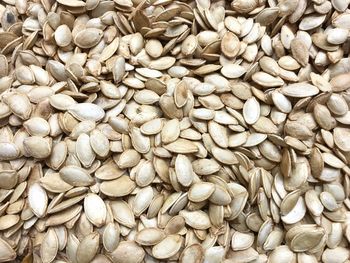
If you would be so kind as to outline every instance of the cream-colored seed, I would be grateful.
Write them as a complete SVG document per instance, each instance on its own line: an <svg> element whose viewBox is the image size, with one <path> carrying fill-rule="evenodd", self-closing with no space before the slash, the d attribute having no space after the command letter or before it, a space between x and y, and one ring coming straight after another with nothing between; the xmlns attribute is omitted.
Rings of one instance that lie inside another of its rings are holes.
<svg viewBox="0 0 350 263"><path fill-rule="evenodd" d="M100 0L5 0L0 5L0 262L88 263L195 262L266 262L270 263L315 262L349 262L350 222L350 128L350 61L349 57L350 0L234 0L230 1L196 0L182 1Z"/></svg>

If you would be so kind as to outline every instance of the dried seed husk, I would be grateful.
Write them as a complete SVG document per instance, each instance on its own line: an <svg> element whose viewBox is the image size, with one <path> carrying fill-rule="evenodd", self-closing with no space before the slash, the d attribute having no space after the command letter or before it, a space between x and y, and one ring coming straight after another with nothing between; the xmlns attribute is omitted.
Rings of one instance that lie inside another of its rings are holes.
<svg viewBox="0 0 350 263"><path fill-rule="evenodd" d="M0 172L0 186L1 188L9 190L13 188L17 185L18 179L18 173L14 170L4 170Z"/></svg>
<svg viewBox="0 0 350 263"><path fill-rule="evenodd" d="M46 193L44 189L41 187L39 183L34 183L29 187L28 194L28 200L29 206L35 215L40 218L44 216L45 216L48 202L48 198Z"/></svg>
<svg viewBox="0 0 350 263"><path fill-rule="evenodd" d="M180 124L178 119L173 119L165 123L161 132L161 136L163 143L167 144L173 142L179 137L180 131Z"/></svg>
<svg viewBox="0 0 350 263"><path fill-rule="evenodd" d="M191 141L184 139L180 138L175 141L171 143L164 145L164 148L171 152L177 153L181 154L194 153L198 151L198 147Z"/></svg>
<svg viewBox="0 0 350 263"><path fill-rule="evenodd" d="M340 262L344 260L345 262L349 257L349 250L343 247L338 247L333 249L328 248L323 252L322 257L322 261L326 263L330 263L335 261L335 259Z"/></svg>
<svg viewBox="0 0 350 263"><path fill-rule="evenodd" d="M273 262L275 261L286 262L290 262L294 260L295 262L296 258L296 255L291 251L287 245L283 245L279 246L275 249L272 252L270 256L269 260Z"/></svg>
<svg viewBox="0 0 350 263"><path fill-rule="evenodd" d="M330 153L323 153L323 159L326 164L334 168L342 169L345 165L341 160L334 155Z"/></svg>
<svg viewBox="0 0 350 263"><path fill-rule="evenodd" d="M204 252L202 246L198 244L193 244L191 245L186 247L182 252L180 256L179 262L184 263L186 262L191 263L195 263L204 261Z"/></svg>
<svg viewBox="0 0 350 263"><path fill-rule="evenodd" d="M116 249L111 253L107 256L112 260L113 263L129 263L133 262L134 263L138 263L142 262L146 254L143 248L138 245L133 241L121 241Z"/></svg>
<svg viewBox="0 0 350 263"><path fill-rule="evenodd" d="M345 262L349 256L346 246L350 236L346 220L350 182L348 165L349 86L348 32L350 25L347 8L349 0L298 0L261 1L255 0L213 1L205 0L188 1L76 0L43 1L7 0L0 7L2 29L0 41L0 188L0 227L3 231L0 240L0 261L47 262L149 262L153 261L206 262Z"/></svg>
<svg viewBox="0 0 350 263"><path fill-rule="evenodd" d="M296 204L289 213L284 216L281 216L281 219L284 223L289 224L293 224L300 221L304 216L306 212L306 208L305 203L302 197L299 197L299 198Z"/></svg>
<svg viewBox="0 0 350 263"><path fill-rule="evenodd" d="M126 202L118 200L119 201L114 201L110 203L111 210L113 214L114 219L119 223L126 226L131 228L131 227L135 226L135 219L132 211L130 207Z"/></svg>
<svg viewBox="0 0 350 263"><path fill-rule="evenodd" d="M99 235L96 231L84 237L79 244L77 249L76 256L77 262L85 263L90 262L94 258L97 253L99 246Z"/></svg>
<svg viewBox="0 0 350 263"><path fill-rule="evenodd" d="M22 84L30 85L35 83L35 78L33 73L30 67L24 66L17 67L15 72L17 80Z"/></svg>
<svg viewBox="0 0 350 263"><path fill-rule="evenodd" d="M12 227L18 223L20 219L18 215L14 215L8 214L0 217L0 229L1 231L6 230Z"/></svg>
<svg viewBox="0 0 350 263"><path fill-rule="evenodd" d="M20 154L20 150L18 148L15 143L7 142L0 142L0 160L12 160L18 158Z"/></svg>
<svg viewBox="0 0 350 263"><path fill-rule="evenodd" d="M197 37L194 35L188 35L185 40L182 42L181 47L181 51L184 56L188 56L193 54L195 51L198 45Z"/></svg>
<svg viewBox="0 0 350 263"><path fill-rule="evenodd" d="M51 96L50 97L50 105L57 109L62 110L66 110L70 108L73 104L76 104L76 102L72 97L65 94L55 94Z"/></svg>
<svg viewBox="0 0 350 263"><path fill-rule="evenodd" d="M266 26L272 24L278 16L280 11L278 7L269 7L271 8L266 8L261 11L256 18L256 21L261 24L259 25Z"/></svg>
<svg viewBox="0 0 350 263"><path fill-rule="evenodd" d="M59 172L61 179L67 183L73 186L87 186L91 185L94 181L93 179L86 170L77 166L70 165L62 168Z"/></svg>
<svg viewBox="0 0 350 263"><path fill-rule="evenodd" d="M316 15L312 15L304 17L301 21L299 27L299 29L304 30L310 30L317 27L322 24L325 19L325 18L324 14L323 16L318 15L314 14Z"/></svg>
<svg viewBox="0 0 350 263"><path fill-rule="evenodd" d="M55 193L59 193L64 192L69 190L74 187L72 186L61 179L59 173L54 173L50 174L46 174L44 177L40 178L40 182L42 186L43 187L51 192Z"/></svg>
<svg viewBox="0 0 350 263"><path fill-rule="evenodd" d="M331 51L329 52L335 51L339 48L337 47L339 46L330 44L327 40L327 35L323 33L314 33L312 36L312 40L313 44L314 44L318 47L326 51Z"/></svg>
<svg viewBox="0 0 350 263"><path fill-rule="evenodd" d="M334 77L330 80L330 84L332 85L332 90L335 92L340 92L349 88L350 86L349 76L350 74L348 73L343 73L345 74L340 74Z"/></svg>
<svg viewBox="0 0 350 263"><path fill-rule="evenodd" d="M293 251L297 252L301 252L306 251L313 248L319 244L322 240L325 234L324 230L316 230L312 231L302 232L296 235L291 242L291 247Z"/></svg>
<svg viewBox="0 0 350 263"><path fill-rule="evenodd" d="M74 38L74 43L81 48L90 48L95 46L100 41L103 36L103 31L99 29L93 28L87 28L77 33Z"/></svg>
<svg viewBox="0 0 350 263"><path fill-rule="evenodd" d="M0 239L0 260L1 262L5 262L15 260L16 256L16 252L13 249L6 241L1 238Z"/></svg>
<svg viewBox="0 0 350 263"><path fill-rule="evenodd" d="M84 198L84 208L85 214L88 220L93 224L98 227L100 227L105 224L106 216L107 212L106 207L104 202L98 195L90 193Z"/></svg>
<svg viewBox="0 0 350 263"><path fill-rule="evenodd" d="M222 75L228 78L232 78L233 79L238 78L245 74L246 73L246 69L242 66L234 64L227 64L222 67L221 70Z"/></svg>
<svg viewBox="0 0 350 263"><path fill-rule="evenodd" d="M33 136L37 136L44 137L50 134L50 127L48 123L45 119L38 117L33 117L24 122L23 125L29 134Z"/></svg>
<svg viewBox="0 0 350 263"><path fill-rule="evenodd" d="M208 130L211 137L214 141L216 143L221 147L223 148L227 148L228 146L228 136L226 127L221 125L214 121L210 121L208 124Z"/></svg>
<svg viewBox="0 0 350 263"><path fill-rule="evenodd" d="M252 80L258 84L264 87L278 87L283 85L284 83L285 82L281 79L277 77L275 77L267 73L260 71L262 72L257 72L252 75Z"/></svg>
<svg viewBox="0 0 350 263"><path fill-rule="evenodd" d="M146 246L152 246L157 244L163 240L166 236L164 232L160 229L156 228L145 228L137 233L135 240L138 244Z"/></svg>
<svg viewBox="0 0 350 263"><path fill-rule="evenodd" d="M226 57L232 58L236 57L240 49L240 42L238 38L234 33L230 32L226 32L221 41L221 50Z"/></svg>
<svg viewBox="0 0 350 263"><path fill-rule="evenodd" d="M51 152L52 144L52 139L50 138L44 138L37 136L31 136L33 137L28 137L24 139L23 144L25 151L33 157L39 159L44 159L50 156Z"/></svg>
<svg viewBox="0 0 350 263"><path fill-rule="evenodd" d="M292 97L300 98L312 96L317 95L319 92L318 88L310 84L304 83L295 83L297 84L293 84L283 87L282 87L281 91L284 95Z"/></svg>
<svg viewBox="0 0 350 263"><path fill-rule="evenodd" d="M117 164L120 169L124 169L129 168L136 166L139 162L141 158L140 154L135 150L133 149L127 149L119 156L119 160L118 158Z"/></svg>
<svg viewBox="0 0 350 263"><path fill-rule="evenodd" d="M192 166L195 173L199 175L207 175L215 173L219 171L220 170L220 166L215 160L211 159L200 159L193 162L192 161Z"/></svg>
<svg viewBox="0 0 350 263"><path fill-rule="evenodd" d="M257 132L269 134L277 134L278 130L277 126L269 119L263 116L261 116L256 123L255 122L252 126Z"/></svg>
<svg viewBox="0 0 350 263"><path fill-rule="evenodd" d="M188 195L189 200L193 202L201 202L208 199L212 194L215 190L215 185L211 183L207 182L199 182L194 184L193 184L189 190Z"/></svg>
<svg viewBox="0 0 350 263"><path fill-rule="evenodd" d="M109 252L113 252L118 246L120 239L120 230L119 226L114 224L115 223L108 223L105 228L102 239L104 248Z"/></svg>
<svg viewBox="0 0 350 263"><path fill-rule="evenodd" d="M324 208L315 190L309 190L309 191L305 193L305 202L308 209L314 216L320 216L322 213Z"/></svg>
<svg viewBox="0 0 350 263"><path fill-rule="evenodd" d="M254 241L254 235L251 233L242 233L238 231L237 231L232 235L231 244L231 248L235 251L244 250L252 246L252 245Z"/></svg>
<svg viewBox="0 0 350 263"><path fill-rule="evenodd" d="M57 254L58 250L58 240L57 236L55 232L52 228L49 228L49 229L46 233L42 241L40 249L40 254L42 262L48 263L52 262L55 258Z"/></svg>
<svg viewBox="0 0 350 263"><path fill-rule="evenodd" d="M145 50L149 56L150 55L153 58L158 58L162 55L163 51L163 47L161 42L159 40L155 39L151 39L147 41L145 46Z"/></svg>
<svg viewBox="0 0 350 263"><path fill-rule="evenodd" d="M176 85L174 92L174 101L177 107L179 108L184 107L188 100L188 88L186 82L182 81Z"/></svg>
<svg viewBox="0 0 350 263"><path fill-rule="evenodd" d="M79 104L74 104L69 107L68 112L70 113L76 118L81 121L91 120L92 121L98 121L102 119L104 117L105 113L103 109L95 104L89 103L77 103Z"/></svg>
<svg viewBox="0 0 350 263"><path fill-rule="evenodd" d="M27 96L23 94L18 94L16 93L10 96L11 97L6 98L6 101L5 101L13 113L22 119L25 120L29 119L29 118L31 114L32 110L31 104Z"/></svg>
<svg viewBox="0 0 350 263"><path fill-rule="evenodd" d="M335 127L334 130L333 134L334 138L334 141L338 148L344 151L350 151L350 145L348 145L349 140L348 139L350 135L350 130L346 128L339 127Z"/></svg>
<svg viewBox="0 0 350 263"><path fill-rule="evenodd" d="M103 158L107 156L109 152L110 148L109 141L107 137L103 133L96 129L94 129L90 134L90 143L91 147L93 150L98 156Z"/></svg>
<svg viewBox="0 0 350 263"><path fill-rule="evenodd" d="M160 259L164 259L169 258L174 255L179 251L182 244L182 237L179 235L169 235L159 243L152 248L152 254L155 258Z"/></svg>
<svg viewBox="0 0 350 263"><path fill-rule="evenodd" d="M54 36L56 44L61 47L64 47L69 46L72 40L72 34L68 26L64 24L59 26L58 26L55 31Z"/></svg>
<svg viewBox="0 0 350 263"><path fill-rule="evenodd" d="M90 142L90 138L87 134L83 133L78 136L76 143L76 154L79 160L85 168L86 167L90 167L95 159L95 154L91 146Z"/></svg>
<svg viewBox="0 0 350 263"><path fill-rule="evenodd" d="M149 187L142 188L136 195L133 204L133 211L136 216L139 216L148 208L152 201L154 196L154 192L152 188L153 187L147 186Z"/></svg>
<svg viewBox="0 0 350 263"><path fill-rule="evenodd" d="M121 82L125 74L125 59L123 56L119 56L114 60L114 64L112 68L113 80L114 78L115 83L117 83Z"/></svg>
<svg viewBox="0 0 350 263"><path fill-rule="evenodd" d="M291 49L294 60L295 59L303 66L305 67L308 63L309 59L309 52L308 48L302 39L298 38L294 38L291 42Z"/></svg>
<svg viewBox="0 0 350 263"><path fill-rule="evenodd" d="M253 124L259 119L260 115L260 104L254 97L249 99L245 102L243 109L243 116L247 124Z"/></svg>
<svg viewBox="0 0 350 263"><path fill-rule="evenodd" d="M327 106L331 112L335 115L343 115L347 113L349 109L349 108L345 100L342 95L336 94L332 94L329 98L327 102Z"/></svg>
<svg viewBox="0 0 350 263"><path fill-rule="evenodd" d="M176 159L175 164L175 169L178 182L182 185L186 187L190 186L192 182L194 177L192 165L190 160L185 155L179 154Z"/></svg>
<svg viewBox="0 0 350 263"><path fill-rule="evenodd" d="M101 192L108 196L117 197L125 196L129 194L134 190L136 186L135 182L131 180L129 176L123 175L122 176L116 179L110 181L106 181L102 182L100 188Z"/></svg>
<svg viewBox="0 0 350 263"><path fill-rule="evenodd" d="M183 210L178 213L185 218L186 224L192 227L192 228L201 230L208 229L210 226L211 225L210 220L208 216L205 212L201 211L189 211Z"/></svg>
<svg viewBox="0 0 350 263"><path fill-rule="evenodd" d="M336 211L334 210L338 209L338 206L334 197L331 193L327 192L322 192L320 195L320 200L323 205L327 210L332 211Z"/></svg>

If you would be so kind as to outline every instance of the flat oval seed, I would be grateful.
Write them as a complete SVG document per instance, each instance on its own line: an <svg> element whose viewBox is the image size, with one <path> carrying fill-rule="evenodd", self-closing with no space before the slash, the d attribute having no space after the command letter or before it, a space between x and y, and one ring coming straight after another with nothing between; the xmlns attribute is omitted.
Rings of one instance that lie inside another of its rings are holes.
<svg viewBox="0 0 350 263"><path fill-rule="evenodd" d="M107 210L104 202L98 195L91 193L85 197L84 202L84 209L87 219L93 224L98 227L101 227L105 222L107 214Z"/></svg>
<svg viewBox="0 0 350 263"><path fill-rule="evenodd" d="M132 241L122 241L114 251L110 254L110 258L112 259L112 262L129 263L138 263L143 262L146 253L145 252L143 248L139 246L136 242Z"/></svg>
<svg viewBox="0 0 350 263"><path fill-rule="evenodd" d="M88 235L84 237L78 246L77 250L76 255L77 262L82 263L89 263L95 256L98 250L99 246L99 234L95 232Z"/></svg>
<svg viewBox="0 0 350 263"><path fill-rule="evenodd" d="M46 213L48 198L46 193L44 189L38 183L34 183L29 187L28 194L28 202L31 209L36 216L40 218L44 216Z"/></svg>
<svg viewBox="0 0 350 263"><path fill-rule="evenodd" d="M65 47L69 45L71 43L72 39L72 35L70 30L68 26L64 24L62 25L60 25L56 30L54 34L54 37L57 45L61 47Z"/></svg>
<svg viewBox="0 0 350 263"><path fill-rule="evenodd" d="M253 97L253 98L248 99L245 103L243 107L243 116L247 124L253 124L259 119L260 115L260 105L258 101Z"/></svg>
<svg viewBox="0 0 350 263"><path fill-rule="evenodd" d="M103 36L103 31L99 29L95 28L87 28L87 29L80 31L74 38L74 43L78 46L82 48L90 48L95 46L100 41Z"/></svg>
<svg viewBox="0 0 350 263"><path fill-rule="evenodd" d="M0 261L6 262L7 261L11 261L15 260L16 256L16 252L13 249L6 241L1 238L0 239Z"/></svg>
<svg viewBox="0 0 350 263"><path fill-rule="evenodd" d="M192 165L190 161L185 155L179 154L176 159L175 164L175 169L177 177L178 180L180 184L186 187L190 186L192 182L194 177Z"/></svg>
<svg viewBox="0 0 350 263"><path fill-rule="evenodd" d="M86 170L83 169L77 166L69 165L71 166L66 166L62 168L59 172L61 178L67 183L73 186L88 186L92 184L93 183L93 179Z"/></svg>
<svg viewBox="0 0 350 263"><path fill-rule="evenodd" d="M89 121L87 120L94 121L98 121L102 119L104 117L105 113L103 109L97 105L90 103L81 103L77 104L74 104L70 106L68 111L76 118L81 121Z"/></svg>
<svg viewBox="0 0 350 263"><path fill-rule="evenodd" d="M182 237L179 235L169 235L159 243L155 246L152 249L152 253L155 258L160 259L164 259L169 258L174 255L179 251L182 244Z"/></svg>
<svg viewBox="0 0 350 263"><path fill-rule="evenodd" d="M58 250L58 240L57 236L55 232L51 227L46 233L42 241L40 249L40 253L41 259L43 263L48 263L52 262L55 258L57 254Z"/></svg>
<svg viewBox="0 0 350 263"><path fill-rule="evenodd" d="M160 229L156 228L146 228L137 233L137 234L135 238L135 241L141 245L148 246L152 246L157 244L163 240L166 236L164 232Z"/></svg>

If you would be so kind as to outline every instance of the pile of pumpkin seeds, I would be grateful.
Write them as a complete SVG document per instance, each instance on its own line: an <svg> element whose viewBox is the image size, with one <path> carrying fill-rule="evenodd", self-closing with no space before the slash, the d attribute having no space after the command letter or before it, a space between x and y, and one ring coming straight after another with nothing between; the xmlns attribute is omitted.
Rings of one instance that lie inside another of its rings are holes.
<svg viewBox="0 0 350 263"><path fill-rule="evenodd" d="M137 263L141 262L226 263L346 263L350 263L350 57L350 0L113 0L2 0L0 7L0 262L47 263Z"/></svg>

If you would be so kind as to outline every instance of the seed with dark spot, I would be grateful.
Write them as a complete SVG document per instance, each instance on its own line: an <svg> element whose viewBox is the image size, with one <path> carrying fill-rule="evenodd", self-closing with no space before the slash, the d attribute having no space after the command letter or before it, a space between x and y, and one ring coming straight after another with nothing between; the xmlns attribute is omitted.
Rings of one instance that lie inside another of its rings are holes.
<svg viewBox="0 0 350 263"><path fill-rule="evenodd" d="M10 13L7 13L6 18L7 22L10 24L14 23L15 21L15 17L12 13L8 12Z"/></svg>

